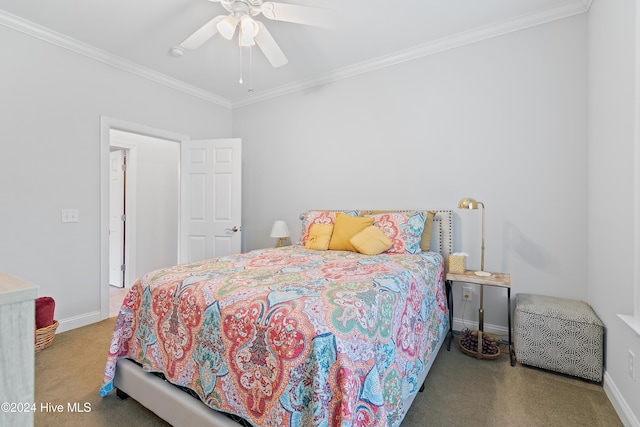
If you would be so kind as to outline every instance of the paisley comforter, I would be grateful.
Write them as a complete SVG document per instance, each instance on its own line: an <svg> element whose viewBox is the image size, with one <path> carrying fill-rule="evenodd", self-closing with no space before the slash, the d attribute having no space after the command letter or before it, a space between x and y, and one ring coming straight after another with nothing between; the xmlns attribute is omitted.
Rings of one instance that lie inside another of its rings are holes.
<svg viewBox="0 0 640 427"><path fill-rule="evenodd" d="M449 326L443 282L443 258L432 252L413 255L385 254L370 256L344 251L315 251L295 246L260 250L162 269L145 275L132 286L121 308L111 342L101 394L105 396L112 391L117 359L128 358L138 361L146 371L162 372L169 382L192 389L203 402L215 409L243 417L255 426L398 426L404 417L406 399L417 392L419 378Z"/></svg>

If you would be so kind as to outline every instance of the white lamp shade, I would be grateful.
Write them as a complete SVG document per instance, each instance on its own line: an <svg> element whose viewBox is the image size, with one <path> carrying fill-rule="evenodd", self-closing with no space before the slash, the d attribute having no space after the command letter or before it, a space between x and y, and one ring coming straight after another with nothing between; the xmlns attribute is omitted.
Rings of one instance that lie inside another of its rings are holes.
<svg viewBox="0 0 640 427"><path fill-rule="evenodd" d="M238 24L238 22L236 18L230 15L219 22L216 26L217 30L222 36L228 40L231 40L235 32L235 29Z"/></svg>
<svg viewBox="0 0 640 427"><path fill-rule="evenodd" d="M240 18L239 31L239 46L247 47L255 45L254 37L258 34L259 27L255 21L247 15L245 15Z"/></svg>
<svg viewBox="0 0 640 427"><path fill-rule="evenodd" d="M278 220L274 222L271 232L270 237L275 238L285 238L290 236L290 235L286 222L282 220Z"/></svg>
<svg viewBox="0 0 640 427"><path fill-rule="evenodd" d="M243 32L248 36L255 37L259 31L259 27L255 20L247 15L243 15L240 19L240 26Z"/></svg>
<svg viewBox="0 0 640 427"><path fill-rule="evenodd" d="M255 45L255 41L253 37L249 35L248 37L243 31L240 27L239 34L239 45L243 47L248 47L253 46Z"/></svg>

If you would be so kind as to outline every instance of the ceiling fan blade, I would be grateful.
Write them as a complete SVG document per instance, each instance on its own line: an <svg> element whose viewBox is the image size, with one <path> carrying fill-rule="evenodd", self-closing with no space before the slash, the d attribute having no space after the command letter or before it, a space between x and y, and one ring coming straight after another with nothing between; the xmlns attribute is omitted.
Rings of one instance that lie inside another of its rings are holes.
<svg viewBox="0 0 640 427"><path fill-rule="evenodd" d="M269 19L308 25L331 29L336 27L336 18L334 10L281 3L273 2L263 2L261 9L264 16Z"/></svg>
<svg viewBox="0 0 640 427"><path fill-rule="evenodd" d="M279 67L288 63L288 60L270 33L262 22L256 21L260 28L258 33L254 38L256 43L270 62L273 67Z"/></svg>
<svg viewBox="0 0 640 427"><path fill-rule="evenodd" d="M205 24L200 28L183 41L181 42L179 46L184 48L191 49L196 49L198 48L218 32L217 28L217 24L227 16L221 15L217 16Z"/></svg>

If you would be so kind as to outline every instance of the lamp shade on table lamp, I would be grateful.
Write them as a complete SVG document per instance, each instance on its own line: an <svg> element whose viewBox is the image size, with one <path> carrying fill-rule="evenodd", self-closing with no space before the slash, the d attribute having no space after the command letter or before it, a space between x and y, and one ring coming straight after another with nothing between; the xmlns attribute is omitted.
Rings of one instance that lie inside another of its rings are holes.
<svg viewBox="0 0 640 427"><path fill-rule="evenodd" d="M279 239L277 247L282 247L284 239L290 236L289 230L285 221L281 220L276 220L273 225L271 232L270 237Z"/></svg>

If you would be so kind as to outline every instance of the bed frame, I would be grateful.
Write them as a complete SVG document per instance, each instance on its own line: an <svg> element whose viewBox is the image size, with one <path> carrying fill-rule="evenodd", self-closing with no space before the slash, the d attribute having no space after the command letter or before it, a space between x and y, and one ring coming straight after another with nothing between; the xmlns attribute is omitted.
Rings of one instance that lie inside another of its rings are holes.
<svg viewBox="0 0 640 427"><path fill-rule="evenodd" d="M148 409L167 422L176 427L185 426L242 427L243 425L226 415L212 409L195 397L154 374L146 372L136 363L129 359L119 359L117 365L114 380L114 385L120 398L131 397ZM453 231L452 210L436 210L433 223L433 231L431 245L431 251L438 252L444 256L446 270L448 262L448 257L453 251L453 244L452 239ZM448 334L445 334L439 342L428 363L419 383L423 384L431 367L433 362ZM406 409L410 407L415 395L410 398Z"/></svg>

